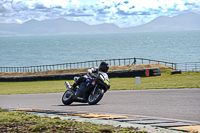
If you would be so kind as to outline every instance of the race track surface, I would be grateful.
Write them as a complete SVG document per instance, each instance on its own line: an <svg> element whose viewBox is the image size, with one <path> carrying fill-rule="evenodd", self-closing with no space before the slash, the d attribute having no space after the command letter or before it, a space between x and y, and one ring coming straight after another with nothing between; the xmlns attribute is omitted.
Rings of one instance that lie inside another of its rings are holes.
<svg viewBox="0 0 200 133"><path fill-rule="evenodd" d="M183 120L194 121L200 122L200 88L192 88L190 89L161 89L155 90L157 89L147 90L137 90L115 91L108 91L104 96L102 100L96 105L89 105L86 103L73 103L68 106L63 105L61 100L63 93L53 93L31 94L27 94L5 95L0 95L0 108L23 108L40 109L60 111L72 111L100 113L126 114L129 115L138 115L156 117L175 119Z"/></svg>

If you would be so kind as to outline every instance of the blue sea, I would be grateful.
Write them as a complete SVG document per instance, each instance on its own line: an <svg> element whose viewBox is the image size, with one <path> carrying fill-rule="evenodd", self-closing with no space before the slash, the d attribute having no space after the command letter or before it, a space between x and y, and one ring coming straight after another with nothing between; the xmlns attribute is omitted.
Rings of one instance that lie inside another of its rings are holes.
<svg viewBox="0 0 200 133"><path fill-rule="evenodd" d="M200 62L200 31L179 31L177 32L164 32L142 33L113 34L77 35L50 36L28 36L6 37L0 37L0 67L16 67L29 66L46 65L79 62L83 61L102 60L108 59L129 58L143 58L176 63L193 62Z"/></svg>

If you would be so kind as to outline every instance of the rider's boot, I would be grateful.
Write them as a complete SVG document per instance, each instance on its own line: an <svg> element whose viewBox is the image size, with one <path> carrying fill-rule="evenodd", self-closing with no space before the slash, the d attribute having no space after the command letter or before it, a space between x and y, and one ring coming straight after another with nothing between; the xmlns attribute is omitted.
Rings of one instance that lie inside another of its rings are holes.
<svg viewBox="0 0 200 133"><path fill-rule="evenodd" d="M75 91L75 89L77 85L75 82L71 87L71 90Z"/></svg>
<svg viewBox="0 0 200 133"><path fill-rule="evenodd" d="M73 95L75 95L76 88L77 84L75 83L71 86L70 91Z"/></svg>

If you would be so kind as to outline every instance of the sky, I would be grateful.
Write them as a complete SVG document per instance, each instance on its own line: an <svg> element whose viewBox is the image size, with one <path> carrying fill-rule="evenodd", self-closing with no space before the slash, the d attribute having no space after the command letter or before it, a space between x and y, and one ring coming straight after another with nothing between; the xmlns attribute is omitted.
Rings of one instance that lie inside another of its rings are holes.
<svg viewBox="0 0 200 133"><path fill-rule="evenodd" d="M23 23L29 20L34 19L39 21L49 19L65 18L65 19L73 21L81 21L90 25L95 25L105 23L112 23L122 28L127 27L137 26L148 22L160 16L167 16L171 17L182 13L191 12L200 13L200 0L0 0L0 23Z"/></svg>

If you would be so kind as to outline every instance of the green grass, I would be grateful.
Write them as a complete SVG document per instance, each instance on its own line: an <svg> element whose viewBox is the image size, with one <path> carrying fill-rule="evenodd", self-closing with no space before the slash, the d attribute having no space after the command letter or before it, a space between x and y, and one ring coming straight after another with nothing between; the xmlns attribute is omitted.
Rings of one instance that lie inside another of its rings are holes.
<svg viewBox="0 0 200 133"><path fill-rule="evenodd" d="M56 81L40 81L24 82L0 82L0 95L5 94L19 94L36 93L49 93L58 92L62 92L66 90L64 83L66 81L62 80L58 80ZM72 79L70 83L73 83Z"/></svg>
<svg viewBox="0 0 200 133"><path fill-rule="evenodd" d="M100 133L104 131L124 133L124 132L135 133L146 133L143 131L136 131L136 129L130 128L124 128L101 125L84 122L78 122L71 120L62 120L58 117L52 118L46 117L42 117L24 112L10 112L3 110L0 109L0 115L1 113L0 122L0 132L46 132L44 133L51 132L64 132L62 133L69 132L81 132L96 133Z"/></svg>
<svg viewBox="0 0 200 133"><path fill-rule="evenodd" d="M143 77L140 78L140 84L135 84L135 78L114 78L110 80L112 85L112 89L115 90L124 90L143 89L159 89L178 88L200 88L200 72L182 72L182 74L177 74L171 75L171 69L162 69L161 76Z"/></svg>
<svg viewBox="0 0 200 133"><path fill-rule="evenodd" d="M111 89L109 90L123 90L144 89L154 89L175 88L200 88L200 72L182 72L182 74L177 74L171 75L171 73L172 69L162 69L161 72L161 76L147 77L141 77L140 82L142 83L138 84L135 84L135 78L112 78L110 79L111 85ZM64 84L65 80L58 80L54 81L42 81L22 82L0 82L0 95L13 94L18 94L37 93L47 93L60 92L64 92L66 89ZM69 80L69 84L73 84L74 80Z"/></svg>

